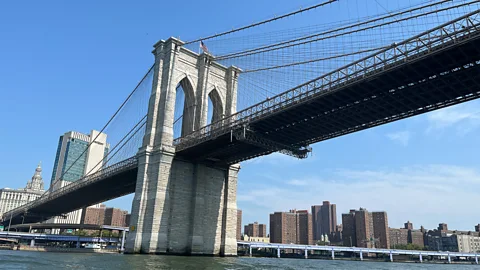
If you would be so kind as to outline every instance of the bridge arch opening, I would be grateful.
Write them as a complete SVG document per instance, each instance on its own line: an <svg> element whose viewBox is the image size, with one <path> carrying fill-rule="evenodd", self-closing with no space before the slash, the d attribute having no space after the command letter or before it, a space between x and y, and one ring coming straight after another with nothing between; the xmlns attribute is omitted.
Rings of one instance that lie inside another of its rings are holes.
<svg viewBox="0 0 480 270"><path fill-rule="evenodd" d="M207 125L217 121L223 118L224 117L222 100L216 88L214 88L209 92L208 97L208 106L207 121Z"/></svg>
<svg viewBox="0 0 480 270"><path fill-rule="evenodd" d="M177 84L176 88L173 125L173 131L174 139L188 134L192 132L194 123L195 103L194 92L193 85L187 77L185 77Z"/></svg>

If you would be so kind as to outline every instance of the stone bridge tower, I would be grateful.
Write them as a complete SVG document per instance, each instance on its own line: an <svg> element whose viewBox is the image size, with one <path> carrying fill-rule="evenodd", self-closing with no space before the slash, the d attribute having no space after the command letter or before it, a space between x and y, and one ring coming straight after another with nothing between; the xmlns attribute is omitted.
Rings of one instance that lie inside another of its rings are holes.
<svg viewBox="0 0 480 270"><path fill-rule="evenodd" d="M160 41L154 45L155 62L152 89L149 104L146 130L142 146L137 155L139 161L135 195L133 201L130 228L125 253L187 254L202 255L217 255L228 256L237 254L236 237L236 200L238 165L226 167L213 167L176 157L173 132L174 114L177 86L181 85L185 94L185 102L183 111L182 136L207 125L208 97L213 101L213 121L232 114L236 111L237 81L239 69L235 67L225 67L213 61L213 57L207 53L197 54L183 47L183 42L173 37L165 41Z"/></svg>

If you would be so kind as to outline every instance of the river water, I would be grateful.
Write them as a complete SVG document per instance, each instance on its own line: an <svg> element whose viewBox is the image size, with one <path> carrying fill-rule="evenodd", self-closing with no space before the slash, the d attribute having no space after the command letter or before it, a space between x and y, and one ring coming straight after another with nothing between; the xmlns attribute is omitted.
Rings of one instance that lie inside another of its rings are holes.
<svg viewBox="0 0 480 270"><path fill-rule="evenodd" d="M343 261L338 260L334 261L311 259L304 259L250 258L246 257L230 258L203 257L166 256L144 255L99 254L60 253L17 251L10 251L0 250L0 269L33 269L37 270L66 269L71 269L80 270L87 269L91 270L96 269L112 269L117 270L130 269L233 269L335 269L384 270L397 269L480 269L480 265L453 265L431 264L399 263L377 262Z"/></svg>

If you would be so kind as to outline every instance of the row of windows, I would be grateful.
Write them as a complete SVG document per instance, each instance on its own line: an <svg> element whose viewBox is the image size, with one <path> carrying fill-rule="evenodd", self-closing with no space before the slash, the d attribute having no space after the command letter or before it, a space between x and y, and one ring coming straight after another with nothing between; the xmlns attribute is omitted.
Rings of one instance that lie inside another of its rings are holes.
<svg viewBox="0 0 480 270"><path fill-rule="evenodd" d="M76 181L84 175L84 171L86 160L86 150L88 143L84 141L78 140L73 140L67 143L66 154L62 170L63 176L63 180L68 181ZM67 171L67 173L64 172Z"/></svg>

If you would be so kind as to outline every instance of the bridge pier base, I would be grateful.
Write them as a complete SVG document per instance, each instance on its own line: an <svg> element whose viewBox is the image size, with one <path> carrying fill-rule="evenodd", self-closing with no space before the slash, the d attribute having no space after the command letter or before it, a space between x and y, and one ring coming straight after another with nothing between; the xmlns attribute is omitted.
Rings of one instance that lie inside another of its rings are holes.
<svg viewBox="0 0 480 270"><path fill-rule="evenodd" d="M279 255L281 255L280 248L277 248L277 258L278 258L282 257Z"/></svg>
<svg viewBox="0 0 480 270"><path fill-rule="evenodd" d="M361 250L359 254L360 256L360 260L363 261L363 253Z"/></svg>
<svg viewBox="0 0 480 270"><path fill-rule="evenodd" d="M240 166L231 166L227 168L215 168L175 159L173 151L164 151L155 152L145 151L139 158L139 168L136 191L132 206L132 218L126 246L125 253L204 255L237 256L236 229L237 210L236 203L237 176Z"/></svg>
<svg viewBox="0 0 480 270"><path fill-rule="evenodd" d="M31 239L30 243L30 247L34 247L35 245L35 239Z"/></svg>
<svg viewBox="0 0 480 270"><path fill-rule="evenodd" d="M334 260L335 260L335 254L333 249L332 248L331 255L331 259Z"/></svg>
<svg viewBox="0 0 480 270"><path fill-rule="evenodd" d="M478 255L475 255L475 264L479 264L478 261Z"/></svg>
<svg viewBox="0 0 480 270"><path fill-rule="evenodd" d="M390 259L390 262L393 262L393 255L391 251L389 255Z"/></svg>
<svg viewBox="0 0 480 270"><path fill-rule="evenodd" d="M423 259L422 254L419 254L419 260L421 264L423 261Z"/></svg>

